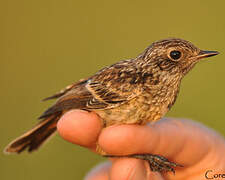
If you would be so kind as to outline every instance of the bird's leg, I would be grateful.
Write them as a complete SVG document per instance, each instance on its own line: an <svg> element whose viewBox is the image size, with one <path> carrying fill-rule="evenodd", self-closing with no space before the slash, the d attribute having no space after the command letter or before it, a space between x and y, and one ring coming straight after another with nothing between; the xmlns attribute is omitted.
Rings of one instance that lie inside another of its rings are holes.
<svg viewBox="0 0 225 180"><path fill-rule="evenodd" d="M151 171L164 172L168 172L170 171L174 173L175 175L175 167L183 167L183 166L173 162L171 162L167 159L163 157L158 155L148 154L133 154L131 155L118 156L116 155L103 155L104 157L117 158L134 158L143 160L147 161L151 170Z"/></svg>
<svg viewBox="0 0 225 180"><path fill-rule="evenodd" d="M103 156L107 154L106 153L100 146L98 142L96 142L96 152L101 155ZM107 126L106 120L103 119L99 116L101 120L102 128L106 128Z"/></svg>
<svg viewBox="0 0 225 180"><path fill-rule="evenodd" d="M101 155L103 156L107 156L106 152L102 149L98 143L96 143L96 152Z"/></svg>

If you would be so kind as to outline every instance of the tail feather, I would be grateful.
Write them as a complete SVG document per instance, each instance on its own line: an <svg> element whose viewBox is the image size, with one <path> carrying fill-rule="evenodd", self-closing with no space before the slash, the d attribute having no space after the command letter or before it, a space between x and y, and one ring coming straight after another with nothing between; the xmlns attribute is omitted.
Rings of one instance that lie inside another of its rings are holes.
<svg viewBox="0 0 225 180"><path fill-rule="evenodd" d="M31 152L38 149L51 135L53 135L56 130L56 126L58 121L60 117L60 114L55 114L43 120L39 123L33 128L27 132L10 143L5 149L5 153L19 153L27 149L28 152Z"/></svg>

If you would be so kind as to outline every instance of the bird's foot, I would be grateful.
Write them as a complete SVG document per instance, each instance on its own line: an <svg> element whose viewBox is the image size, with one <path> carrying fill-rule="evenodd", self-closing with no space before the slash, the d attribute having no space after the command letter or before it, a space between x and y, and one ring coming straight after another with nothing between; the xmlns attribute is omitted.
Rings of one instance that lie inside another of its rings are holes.
<svg viewBox="0 0 225 180"><path fill-rule="evenodd" d="M183 166L173 162L171 162L167 159L163 157L158 155L148 154L134 154L130 155L121 156L111 155L103 155L104 157L119 158L123 158L125 157L130 158L134 158L143 160L147 161L150 167L151 171L158 172L173 172L175 175L175 167L183 167Z"/></svg>

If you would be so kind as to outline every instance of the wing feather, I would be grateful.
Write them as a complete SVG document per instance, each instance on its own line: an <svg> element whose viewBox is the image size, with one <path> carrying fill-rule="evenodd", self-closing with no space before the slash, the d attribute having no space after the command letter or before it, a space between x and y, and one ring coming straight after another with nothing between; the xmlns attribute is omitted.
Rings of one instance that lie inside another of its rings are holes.
<svg viewBox="0 0 225 180"><path fill-rule="evenodd" d="M40 117L41 119L49 116L57 112L64 111L72 109L82 109L86 110L101 109L107 109L116 107L134 98L140 94L142 90L136 81L138 77L136 71L135 67L127 66L127 63L131 63L133 61L123 61L116 64L105 68L100 71L90 78L86 79L67 87L66 89L57 94L45 99L59 98L57 102L51 107L44 112Z"/></svg>

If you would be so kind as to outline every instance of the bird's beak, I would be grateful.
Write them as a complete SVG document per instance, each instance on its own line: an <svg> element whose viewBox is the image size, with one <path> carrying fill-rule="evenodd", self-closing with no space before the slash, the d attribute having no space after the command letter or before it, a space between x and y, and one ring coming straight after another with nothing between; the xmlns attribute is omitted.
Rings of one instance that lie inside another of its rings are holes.
<svg viewBox="0 0 225 180"><path fill-rule="evenodd" d="M197 56L197 59L200 59L208 57L214 56L219 54L219 52L215 51L211 51L201 50Z"/></svg>

